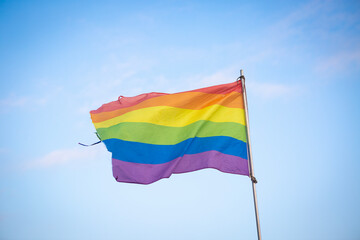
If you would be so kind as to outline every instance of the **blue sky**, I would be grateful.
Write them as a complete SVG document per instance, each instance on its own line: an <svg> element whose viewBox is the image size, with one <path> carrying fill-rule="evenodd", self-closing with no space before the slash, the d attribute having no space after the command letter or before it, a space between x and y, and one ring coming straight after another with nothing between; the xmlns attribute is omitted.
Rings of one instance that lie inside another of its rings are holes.
<svg viewBox="0 0 360 240"><path fill-rule="evenodd" d="M176 92L234 81L238 77L240 68L244 69L247 87L255 174L259 182L257 187L263 239L359 239L360 203L360 150L359 145L360 123L360 3L352 1L131 1L0 1L0 121L2 136L0 142L0 239L208 239L256 239L256 227L249 178L208 169L185 174L178 174L150 185L119 184L113 179L111 169L111 156L102 145L86 148L78 146L77 142L91 143L97 141L89 112L104 103L115 100L119 95L132 96L146 92Z"/></svg>

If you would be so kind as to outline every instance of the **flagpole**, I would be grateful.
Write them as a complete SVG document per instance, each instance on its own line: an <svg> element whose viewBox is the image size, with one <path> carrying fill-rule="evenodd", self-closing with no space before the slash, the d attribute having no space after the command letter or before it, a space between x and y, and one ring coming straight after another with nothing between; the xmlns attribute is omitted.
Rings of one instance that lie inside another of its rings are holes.
<svg viewBox="0 0 360 240"><path fill-rule="evenodd" d="M246 91L245 84L245 78L243 74L243 70L241 68L240 73L240 78L239 76L242 86L243 94L243 98L246 121L247 137L248 142L247 146L249 163L249 176L252 182L253 195L255 211L255 212L257 231L258 240L261 240L261 236L260 225L258 209L257 201L256 186L257 181L255 177L254 176L253 164L252 159L252 155L250 137L249 125L248 108Z"/></svg>

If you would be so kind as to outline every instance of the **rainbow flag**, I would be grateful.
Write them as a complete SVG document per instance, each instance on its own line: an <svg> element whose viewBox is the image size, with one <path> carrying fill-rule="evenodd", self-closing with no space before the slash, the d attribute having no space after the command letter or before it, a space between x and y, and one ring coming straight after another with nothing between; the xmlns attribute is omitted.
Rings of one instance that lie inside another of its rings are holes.
<svg viewBox="0 0 360 240"><path fill-rule="evenodd" d="M101 139L112 154L112 166L114 178L120 182L147 184L152 183L160 179L169 177L174 173L182 173L194 171L206 168L214 168L224 172L249 176L246 124L241 84L237 82L225 84L172 94L151 92L133 97L123 97L115 101L103 105L98 109L90 112L93 123Z"/></svg>

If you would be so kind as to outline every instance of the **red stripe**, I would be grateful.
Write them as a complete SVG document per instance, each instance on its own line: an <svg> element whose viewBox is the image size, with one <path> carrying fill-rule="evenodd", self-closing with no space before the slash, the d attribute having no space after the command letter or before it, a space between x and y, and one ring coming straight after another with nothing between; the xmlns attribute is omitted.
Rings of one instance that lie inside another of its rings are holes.
<svg viewBox="0 0 360 240"><path fill-rule="evenodd" d="M132 97L126 97L126 101L121 101L121 97L119 100L104 104L99 108L97 110L93 110L89 113L93 114L96 114L104 112L108 112L116 110L121 108L125 108L133 106L138 104L149 99L165 95L170 95L167 93L161 93L154 92L150 93L147 93L139 95ZM225 84L220 85L203 88L193 90L184 92L174 93L175 94L190 92L198 92L216 94L226 94L232 92L242 92L242 90L241 85L236 82Z"/></svg>

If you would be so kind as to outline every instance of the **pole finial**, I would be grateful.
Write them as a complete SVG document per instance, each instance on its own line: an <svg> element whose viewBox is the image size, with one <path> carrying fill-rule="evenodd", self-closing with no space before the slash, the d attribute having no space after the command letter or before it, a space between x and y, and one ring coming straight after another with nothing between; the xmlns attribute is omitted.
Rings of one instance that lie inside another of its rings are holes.
<svg viewBox="0 0 360 240"><path fill-rule="evenodd" d="M240 79L243 83L245 80L245 78L243 73L243 69L240 69L240 74L239 81Z"/></svg>

